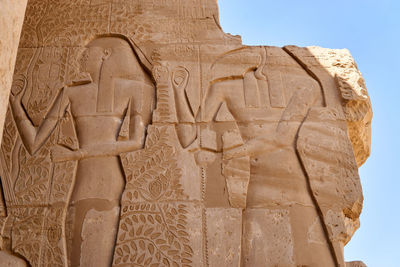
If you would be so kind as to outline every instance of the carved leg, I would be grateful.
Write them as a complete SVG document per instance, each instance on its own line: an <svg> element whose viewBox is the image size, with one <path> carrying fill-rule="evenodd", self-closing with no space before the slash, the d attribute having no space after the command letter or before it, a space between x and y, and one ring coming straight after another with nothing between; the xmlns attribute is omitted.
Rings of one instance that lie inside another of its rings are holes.
<svg viewBox="0 0 400 267"><path fill-rule="evenodd" d="M336 266L331 249L324 231L321 220L316 211L315 207L299 205L294 205L288 209L290 209L290 220L292 231L292 235L295 241L294 244L294 255L296 266L305 266L316 267L321 266L332 267Z"/></svg>
<svg viewBox="0 0 400 267"><path fill-rule="evenodd" d="M318 216L314 207L310 207L299 205L294 205L290 207L264 208L253 208L245 210L243 219L244 221L242 251L242 267L256 266L275 267L287 267L298 266L317 267L321 266L328 267L336 267Z"/></svg>
<svg viewBox="0 0 400 267"><path fill-rule="evenodd" d="M107 267L111 267L119 220L120 208L114 203L104 200L92 199L79 201L69 208L67 223L67 237L69 234L68 247L68 253L71 267L85 266Z"/></svg>
<svg viewBox="0 0 400 267"><path fill-rule="evenodd" d="M242 253L242 266L245 267L257 266L272 267L296 267L293 256L294 244L289 215L289 211L281 209L253 208L245 210L243 214L243 230Z"/></svg>

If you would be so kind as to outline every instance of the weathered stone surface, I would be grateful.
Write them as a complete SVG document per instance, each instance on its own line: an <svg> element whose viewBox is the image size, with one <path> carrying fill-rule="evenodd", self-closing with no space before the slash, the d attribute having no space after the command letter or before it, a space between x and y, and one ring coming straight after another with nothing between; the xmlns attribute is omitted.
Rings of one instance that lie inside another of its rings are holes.
<svg viewBox="0 0 400 267"><path fill-rule="evenodd" d="M346 267L342 249L358 228L363 198L358 168L369 156L371 107L362 77L348 51L317 48L244 46L239 37L226 34L219 27L217 6L215 0L157 1L139 0L53 1L31 0L28 5L17 61L0 154L0 165L4 204L0 206L0 225L3 248L23 258L32 266L272 266Z"/></svg>
<svg viewBox="0 0 400 267"><path fill-rule="evenodd" d="M294 251L294 243L289 214L287 210L250 209L246 211L243 234L244 232L243 266L295 266ZM268 243L264 241L268 239Z"/></svg>
<svg viewBox="0 0 400 267"><path fill-rule="evenodd" d="M339 90L347 125L348 134L352 143L356 161L359 167L364 163L369 156L370 152L371 136L371 127L372 111L371 104L363 77L359 71L355 62L350 53L347 49L329 49L318 47L307 47L307 52L299 53L298 57L305 64L306 68L312 71L318 72L317 68L323 68L323 72L328 72L329 75L334 76ZM325 82L322 74L319 79L321 83ZM288 49L296 51L298 48L289 47Z"/></svg>
<svg viewBox="0 0 400 267"><path fill-rule="evenodd" d="M240 266L241 243L242 225L242 213L241 209L225 208L209 208L206 210L207 218L207 237L208 259L208 266Z"/></svg>
<svg viewBox="0 0 400 267"><path fill-rule="evenodd" d="M346 262L346 267L367 267L363 262L359 261L354 261L350 262Z"/></svg>

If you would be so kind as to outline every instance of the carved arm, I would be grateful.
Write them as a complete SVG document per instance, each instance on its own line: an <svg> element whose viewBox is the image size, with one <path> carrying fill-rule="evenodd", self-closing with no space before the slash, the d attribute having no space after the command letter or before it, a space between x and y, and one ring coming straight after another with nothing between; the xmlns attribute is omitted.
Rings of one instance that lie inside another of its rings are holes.
<svg viewBox="0 0 400 267"><path fill-rule="evenodd" d="M58 94L55 100L52 104L48 112L39 127L35 127L32 123L22 105L21 101L23 94L23 90L16 94L11 96L10 100L10 104L17 128L20 135L23 143L29 154L35 154L45 142L51 134L55 128L60 117L65 111L68 105L68 100L64 98L64 88Z"/></svg>
<svg viewBox="0 0 400 267"><path fill-rule="evenodd" d="M144 143L145 127L140 116L135 114L134 118L135 131L131 136L131 139L122 141L116 141L112 143L100 144L91 146L87 146L75 151L62 146L58 146L52 149L51 153L51 157L53 162L59 162L75 160L79 160L89 158L102 157L117 156L123 153L131 152L142 148Z"/></svg>
<svg viewBox="0 0 400 267"><path fill-rule="evenodd" d="M309 110L313 105L317 99L320 93L320 88L313 86L300 89L294 93L279 122L276 131L275 136L260 136L248 141L242 146L229 150L224 153L224 159L230 159L245 156L255 156L259 154L278 149L294 144L297 133L300 126L307 114Z"/></svg>

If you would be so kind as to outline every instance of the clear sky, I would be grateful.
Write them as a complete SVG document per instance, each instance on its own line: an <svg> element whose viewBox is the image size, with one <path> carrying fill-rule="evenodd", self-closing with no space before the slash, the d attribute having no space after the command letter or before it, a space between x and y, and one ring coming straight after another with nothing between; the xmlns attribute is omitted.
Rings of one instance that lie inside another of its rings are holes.
<svg viewBox="0 0 400 267"><path fill-rule="evenodd" d="M364 76L373 106L374 116L372 124L372 152L370 157L360 170L360 174L364 193L364 207L361 219L361 226L345 249L346 260L362 260L370 267L400 267L400 159L400 88L398 80L400 76L400 0L394 0L265 0L218 0L220 8L220 21L225 32L241 35L244 45L269 45L282 46L287 45L310 46L314 45L329 48L346 48L350 50Z"/></svg>

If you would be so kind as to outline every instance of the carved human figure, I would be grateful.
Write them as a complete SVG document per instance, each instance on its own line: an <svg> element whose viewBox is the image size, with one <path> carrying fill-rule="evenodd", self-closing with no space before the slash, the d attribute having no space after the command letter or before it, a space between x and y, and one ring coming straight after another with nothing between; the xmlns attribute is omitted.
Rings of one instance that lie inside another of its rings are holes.
<svg viewBox="0 0 400 267"><path fill-rule="evenodd" d="M67 215L67 242L68 254L71 266L110 266L118 227L120 199L125 183L119 157L120 153L141 149L144 141L146 125L150 123L152 111L154 106L155 88L151 79L142 67L132 46L127 40L117 37L101 37L90 42L82 58L82 71L88 74L88 79L77 81L71 86L67 86L60 90L56 98L39 127L34 127L28 117L21 103L24 92L16 92L10 101L16 124L24 146L30 154L34 154L44 144L66 113L72 114L73 127L66 131L76 144L56 146L52 152L52 160L56 162L74 160L78 161L75 182Z"/></svg>
<svg viewBox="0 0 400 267"><path fill-rule="evenodd" d="M203 121L208 122L214 121L221 109L227 109L237 123L244 144L223 150L223 159L228 160L250 156L250 179L247 192L247 200L243 214L242 266L336 266L335 257L332 253L328 239L324 232L324 226L312 197L306 176L296 152L296 136L303 121L312 107L324 107L322 90L317 81L308 75L302 67L281 48L265 48L275 58L265 64L260 64L256 70L250 70L244 65L242 75L222 77L212 82L203 104ZM262 76L266 76L266 80L262 80Z"/></svg>

